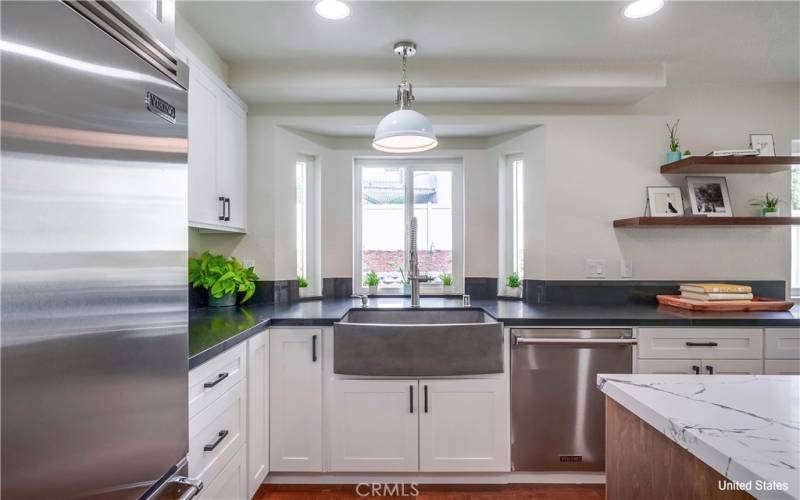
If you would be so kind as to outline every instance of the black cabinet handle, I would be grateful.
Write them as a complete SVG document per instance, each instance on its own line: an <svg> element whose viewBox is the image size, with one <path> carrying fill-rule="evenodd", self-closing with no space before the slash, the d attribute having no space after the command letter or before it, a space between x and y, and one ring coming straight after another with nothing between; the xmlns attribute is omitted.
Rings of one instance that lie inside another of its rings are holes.
<svg viewBox="0 0 800 500"><path fill-rule="evenodd" d="M428 413L428 388L427 384L425 385L424 386L424 412L427 413Z"/></svg>
<svg viewBox="0 0 800 500"><path fill-rule="evenodd" d="M700 373L700 366L696 365L694 365L693 364L692 369L696 375Z"/></svg>
<svg viewBox="0 0 800 500"><path fill-rule="evenodd" d="M217 198L221 202L221 206L222 214L217 218L221 221L225 221L225 202L226 198L222 196L221 196Z"/></svg>
<svg viewBox="0 0 800 500"><path fill-rule="evenodd" d="M409 397L410 409L410 413L414 413L413 393L413 385L409 385Z"/></svg>
<svg viewBox="0 0 800 500"><path fill-rule="evenodd" d="M714 347L718 346L718 342L690 342L688 341L684 343L688 347Z"/></svg>
<svg viewBox="0 0 800 500"><path fill-rule="evenodd" d="M218 374L217 378L212 382L208 382L204 383L204 388L211 388L215 386L223 380L229 376L229 373L225 372Z"/></svg>
<svg viewBox="0 0 800 500"><path fill-rule="evenodd" d="M217 438L214 442L210 444L206 444L204 447L204 451L213 451L225 438L229 434L229 430L221 430L218 434Z"/></svg>
<svg viewBox="0 0 800 500"><path fill-rule="evenodd" d="M312 335L312 362L316 362L317 360L317 335L315 334L316 335Z"/></svg>
<svg viewBox="0 0 800 500"><path fill-rule="evenodd" d="M231 211L230 205L231 199L229 198L225 198L225 202L224 202L227 208L226 214L224 220L226 221L230 221L230 217Z"/></svg>
<svg viewBox="0 0 800 500"><path fill-rule="evenodd" d="M709 375L713 375L714 374L714 370L713 366L709 365L705 365L707 366L705 367Z"/></svg>

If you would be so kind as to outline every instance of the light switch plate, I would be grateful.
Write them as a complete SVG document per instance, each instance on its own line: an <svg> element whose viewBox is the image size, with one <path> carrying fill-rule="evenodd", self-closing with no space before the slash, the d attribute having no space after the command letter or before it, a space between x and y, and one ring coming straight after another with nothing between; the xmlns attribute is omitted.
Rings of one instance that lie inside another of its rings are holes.
<svg viewBox="0 0 800 500"><path fill-rule="evenodd" d="M586 278L597 279L602 279L606 277L606 261L603 259L586 259L585 264L585 274Z"/></svg>
<svg viewBox="0 0 800 500"><path fill-rule="evenodd" d="M631 259L620 259L620 278L633 278L633 264Z"/></svg>

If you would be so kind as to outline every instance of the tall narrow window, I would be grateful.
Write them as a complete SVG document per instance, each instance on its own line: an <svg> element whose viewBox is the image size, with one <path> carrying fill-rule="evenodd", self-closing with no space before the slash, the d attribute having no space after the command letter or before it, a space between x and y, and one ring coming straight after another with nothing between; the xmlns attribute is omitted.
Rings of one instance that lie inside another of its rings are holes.
<svg viewBox="0 0 800 500"><path fill-rule="evenodd" d="M800 227L796 226L792 226L792 248L791 252L792 258L792 269L791 292L792 297L796 298L800 298ZM792 170L791 201L791 215L795 217L800 217L800 167L794 166Z"/></svg>
<svg viewBox="0 0 800 500"><path fill-rule="evenodd" d="M500 218L499 223L500 245L500 274L499 293L504 294L514 294L506 286L506 281L508 276L515 272L521 280L525 275L524 266L524 158L520 155L508 155L500 159Z"/></svg>
<svg viewBox="0 0 800 500"><path fill-rule="evenodd" d="M321 289L320 256L318 243L319 239L319 227L317 222L319 218L317 211L318 199L316 176L317 178L316 162L314 157L298 154L295 165L296 205L295 210L296 232L296 275L308 281L308 286L301 290L301 296L320 295Z"/></svg>
<svg viewBox="0 0 800 500"><path fill-rule="evenodd" d="M354 290L365 292L367 275L375 272L379 280L379 293L407 293L408 247L408 228L412 217L416 217L418 224L417 250L420 273L429 277L430 281L421 285L422 293L441 293L445 284L454 292L463 290L463 185L461 179L461 165L451 160L406 160L360 159L356 162L355 201Z"/></svg>

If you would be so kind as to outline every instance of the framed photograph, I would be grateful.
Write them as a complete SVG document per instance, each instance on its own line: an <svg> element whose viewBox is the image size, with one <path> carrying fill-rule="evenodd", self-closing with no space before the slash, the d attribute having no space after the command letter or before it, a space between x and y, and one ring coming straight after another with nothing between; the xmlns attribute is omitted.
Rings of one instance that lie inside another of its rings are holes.
<svg viewBox="0 0 800 500"><path fill-rule="evenodd" d="M681 190L679 187L671 186L665 187L647 187L648 203L651 217L659 217L684 216L684 208Z"/></svg>
<svg viewBox="0 0 800 500"><path fill-rule="evenodd" d="M733 214L727 185L725 177L687 177L688 190L692 214L712 216L732 216Z"/></svg>
<svg viewBox="0 0 800 500"><path fill-rule="evenodd" d="M759 156L776 156L774 145L773 134L750 134L750 145L751 149L759 150Z"/></svg>

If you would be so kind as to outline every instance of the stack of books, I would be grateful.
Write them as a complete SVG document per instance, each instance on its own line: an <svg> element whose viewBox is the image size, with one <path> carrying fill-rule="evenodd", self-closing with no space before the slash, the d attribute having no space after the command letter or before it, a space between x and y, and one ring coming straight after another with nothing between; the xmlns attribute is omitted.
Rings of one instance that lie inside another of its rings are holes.
<svg viewBox="0 0 800 500"><path fill-rule="evenodd" d="M715 302L753 300L752 290L750 286L719 283L686 283L680 285L681 297L687 299L707 302L711 301Z"/></svg>

